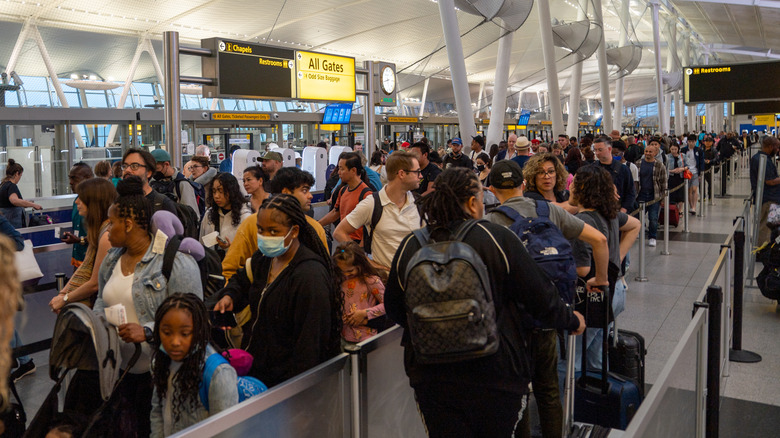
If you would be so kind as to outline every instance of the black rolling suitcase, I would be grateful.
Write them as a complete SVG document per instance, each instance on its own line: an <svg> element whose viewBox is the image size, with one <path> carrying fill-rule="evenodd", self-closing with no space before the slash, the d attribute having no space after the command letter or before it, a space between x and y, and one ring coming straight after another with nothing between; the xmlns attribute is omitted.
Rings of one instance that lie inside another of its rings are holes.
<svg viewBox="0 0 780 438"><path fill-rule="evenodd" d="M574 419L580 422L618 429L625 430L631 419L638 409L642 399L642 395L637 382L613 372L608 372L609 356L608 333L609 320L608 316L611 310L609 295L605 293L601 296L602 301L595 301L604 311L602 345L602 371L587 371L587 344L582 342L582 372L575 385L574 398ZM586 306L591 306L590 299L586 299ZM584 340L588 329L582 335Z"/></svg>
<svg viewBox="0 0 780 438"><path fill-rule="evenodd" d="M645 361L646 351L644 338L638 333L621 329L618 330L616 323L614 329L610 332L609 339L609 367L610 371L632 380L636 382L640 392L641 397L644 398L645 392Z"/></svg>
<svg viewBox="0 0 780 438"><path fill-rule="evenodd" d="M565 438L603 438L608 436L611 430L610 428L597 425L582 423L575 423L573 419L575 382L575 365L574 363L576 343L574 335L568 335L567 340L566 359L567 369L564 387L564 396L563 409L564 419L563 426L564 428L562 436Z"/></svg>

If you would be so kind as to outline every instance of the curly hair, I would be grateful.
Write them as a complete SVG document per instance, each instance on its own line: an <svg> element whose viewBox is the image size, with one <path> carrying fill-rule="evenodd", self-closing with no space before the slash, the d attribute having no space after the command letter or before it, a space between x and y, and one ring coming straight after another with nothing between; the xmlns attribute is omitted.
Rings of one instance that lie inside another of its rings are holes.
<svg viewBox="0 0 780 438"><path fill-rule="evenodd" d="M78 199L87 206L86 227L88 236L87 240L90 246L94 245L97 250L99 239L99 233L103 223L108 219L108 209L116 200L117 196L117 192L112 183L104 178L99 177L84 180L75 188L78 195Z"/></svg>
<svg viewBox="0 0 780 438"><path fill-rule="evenodd" d="M285 225L292 227L297 224L299 230L298 241L319 256L331 278L330 284L327 284L331 307L331 323L328 351L335 355L340 351L340 335L342 328L342 318L344 303L339 281L333 273L336 272L329 251L323 244L316 232L309 224L303 211L300 202L293 195L283 194L276 194L266 199L261 205L259 210L268 209L273 209L283 214Z"/></svg>
<svg viewBox="0 0 780 438"><path fill-rule="evenodd" d="M416 201L420 206L420 213L430 226L446 227L450 222L471 219L470 215L463 209L463 205L472 197L477 197L481 190L477 174L469 169L460 167L456 168L452 167L443 171L434 182L436 190L420 198Z"/></svg>
<svg viewBox="0 0 780 438"><path fill-rule="evenodd" d="M209 343L211 327L206 308L202 300L192 293L174 293L165 299L158 308L155 314L155 322L152 345L161 346L160 328L162 320L169 311L175 309L181 309L188 313L192 319L193 326L192 339L189 352L173 378L173 393L171 397L172 412L175 421L179 421L183 410L194 411L199 405L199 389L205 364L206 347ZM154 348L152 354L152 360L151 369L154 383L160 403L166 398L171 359L165 352L158 348Z"/></svg>
<svg viewBox="0 0 780 438"><path fill-rule="evenodd" d="M114 204L117 208L117 215L121 218L131 218L141 229L150 230L150 223L153 210L151 203L144 195L143 188L144 184L139 176L131 175L118 182L116 188L118 196Z"/></svg>
<svg viewBox="0 0 780 438"><path fill-rule="evenodd" d="M537 154L533 156L527 161L523 167L523 175L525 182L527 191L538 191L536 184L536 177L543 173L543 167L544 163L549 162L553 164L556 172L556 182L553 189L556 193L565 189L568 173L559 159L552 153L548 153Z"/></svg>
<svg viewBox="0 0 780 438"><path fill-rule="evenodd" d="M231 217L231 221L234 226L240 225L241 219L241 211L246 202L245 198L241 192L238 181L234 175L224 172L216 175L211 183L212 189L208 191L207 204L210 207L209 220L212 224L218 224L220 220L220 207L214 202L214 193L213 184L218 181L221 184L223 192L230 206Z"/></svg>
<svg viewBox="0 0 780 438"><path fill-rule="evenodd" d="M583 207L595 210L608 220L615 218L620 209L620 205L614 194L615 188L612 178L608 172L599 165L588 165L580 168L576 174L572 183L572 191L577 203Z"/></svg>
<svg viewBox="0 0 780 438"><path fill-rule="evenodd" d="M6 235L0 235L0 278L4 278L0 285L0 331L0 375L9 376L13 360L10 343L14 330L14 316L22 302L21 285L18 278L15 255L16 246ZM8 379L0 379L0 411L4 411L9 405L10 400Z"/></svg>

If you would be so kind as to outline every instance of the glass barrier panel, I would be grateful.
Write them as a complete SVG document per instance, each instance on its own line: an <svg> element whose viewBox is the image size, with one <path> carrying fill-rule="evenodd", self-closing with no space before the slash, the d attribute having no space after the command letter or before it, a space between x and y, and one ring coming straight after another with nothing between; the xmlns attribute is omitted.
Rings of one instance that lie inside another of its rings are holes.
<svg viewBox="0 0 780 438"><path fill-rule="evenodd" d="M351 435L350 416L351 405L349 395L350 385L348 356L344 355L337 360L318 366L314 374L306 376L302 375L284 383L253 399L249 400L173 436L178 437L201 437L205 436L228 437L260 437L291 438L306 437L343 438ZM333 366L338 366L338 370L333 373ZM301 390L300 385L306 386Z"/></svg>
<svg viewBox="0 0 780 438"><path fill-rule="evenodd" d="M700 417L697 408L697 382L700 378L699 369L706 366L706 354L705 362L699 363L700 337L706 344L706 335L705 310L700 310L685 330L682 338L675 348L657 381L652 387L636 415L629 425L625 435L646 438L689 438L697 436L697 422Z"/></svg>
<svg viewBox="0 0 780 438"><path fill-rule="evenodd" d="M400 345L401 328L397 327L391 332L384 332L382 337L389 337L379 348L370 352L367 356L366 378L367 416L365 424L367 428L369 438L409 437L410 438L426 436L420 416L417 409L413 391L404 370L403 359L403 349ZM387 342L391 336L393 341Z"/></svg>

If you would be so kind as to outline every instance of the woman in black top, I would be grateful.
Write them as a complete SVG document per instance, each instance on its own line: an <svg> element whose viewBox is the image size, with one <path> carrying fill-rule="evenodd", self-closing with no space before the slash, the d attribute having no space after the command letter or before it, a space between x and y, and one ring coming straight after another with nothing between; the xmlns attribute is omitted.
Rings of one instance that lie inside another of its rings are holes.
<svg viewBox="0 0 780 438"><path fill-rule="evenodd" d="M314 230L308 223L299 202L293 195L279 194L265 200L257 213L258 237L258 249L244 268L231 277L213 310L225 313L251 305L251 319L244 326L243 347L255 357L249 374L271 387L297 375L339 353L342 324L343 298L329 254Z"/></svg>
<svg viewBox="0 0 780 438"><path fill-rule="evenodd" d="M405 286L401 278L414 254L421 248L418 240L411 234L402 241L393 261L385 293L385 306L388 316L404 328L402 343L405 349L405 368L430 437L493 437L510 436L524 407L531 371L528 366L527 331L522 323L532 316L550 328L568 328L580 333L584 330L584 319L561 300L555 287L549 282L513 232L500 225L480 221L467 232L463 241L474 249L486 265L493 298L500 341L498 351L492 355L450 363L424 364L417 361L411 342L405 306ZM448 168L435 180L436 190L421 199L420 208L433 241L446 241L467 219L481 219L483 210L483 190L476 173L466 168Z"/></svg>
<svg viewBox="0 0 780 438"><path fill-rule="evenodd" d="M21 178L24 170L23 167L12 159L9 158L6 169L6 175L3 179L0 185L0 211L9 221L15 228L22 228L24 225L23 220L25 207L30 207L40 211L43 207L31 201L24 201L17 185Z"/></svg>

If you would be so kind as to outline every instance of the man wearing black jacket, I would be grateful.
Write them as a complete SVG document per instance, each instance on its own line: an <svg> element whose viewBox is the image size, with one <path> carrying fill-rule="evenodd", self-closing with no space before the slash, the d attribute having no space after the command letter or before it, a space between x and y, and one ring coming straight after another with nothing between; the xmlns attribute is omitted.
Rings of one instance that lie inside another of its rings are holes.
<svg viewBox="0 0 780 438"><path fill-rule="evenodd" d="M593 147L594 153L600 165L609 172L617 189L620 199L621 211L625 213L633 211L636 198L636 193L631 173L628 167L613 159L611 141L605 138L597 138L594 142Z"/></svg>

